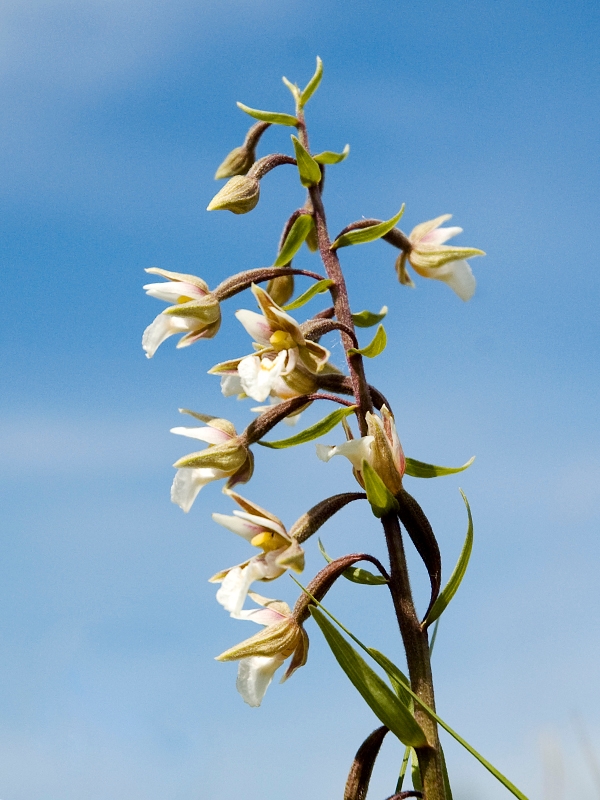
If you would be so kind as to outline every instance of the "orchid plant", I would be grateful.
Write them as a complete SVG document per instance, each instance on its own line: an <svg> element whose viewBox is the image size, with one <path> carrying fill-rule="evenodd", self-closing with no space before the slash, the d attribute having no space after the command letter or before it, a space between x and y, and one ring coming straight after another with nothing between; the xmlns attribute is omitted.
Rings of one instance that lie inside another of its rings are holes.
<svg viewBox="0 0 600 800"><path fill-rule="evenodd" d="M263 629L217 657L219 661L239 661L237 688L246 704L259 706L275 673L288 661L283 681L308 662L308 636L305 626L313 620L342 669L381 723L359 747L349 772L344 800L364 800L383 738L390 731L406 748L399 771L390 784L391 800L411 796L434 800L451 800L451 786L438 734L440 726L460 742L519 799L525 796L437 715L430 658L437 624L457 590L468 565L473 539L472 517L464 495L469 527L460 558L448 581L442 586L441 555L436 537L422 508L404 487L404 475L427 479L463 471L473 462L454 468L423 463L404 456L391 404L365 377L365 360L377 357L386 346L385 309L353 313L340 260L342 249L383 239L399 251L395 266L400 284L414 286L408 267L419 276L445 282L462 301L470 300L476 284L467 259L484 254L479 249L446 245L462 228L442 226L451 216L443 215L417 225L408 236L397 227L405 206L389 220L363 219L349 224L332 239L328 231L323 201L325 169L343 161L350 151L311 153L304 108L322 81L322 62L318 58L316 71L304 90L284 78L296 104L294 114L260 111L238 103L239 108L255 120L242 145L231 152L217 170L216 179L228 179L207 207L245 215L258 204L262 177L277 167L290 164L306 193L304 204L286 219L275 264L236 273L211 290L200 277L153 268L146 271L165 280L144 286L146 293L169 304L143 333L143 347L149 359L171 335L181 334L177 348L218 335L223 301L250 289L259 311L239 310L235 315L252 339L252 352L214 366L209 372L221 376L222 394L267 403L251 410L258 414L240 434L227 419L181 409L202 425L172 428L172 432L209 445L176 461L171 500L188 513L202 487L211 481L226 480L224 491L237 507L231 516L213 513L213 520L249 542L248 560L222 570L209 580L219 584L216 599L232 618L257 622ZM288 530L277 517L233 489L250 481L254 470L253 445L276 449L299 445L323 436L338 427L337 445L317 444L317 457L326 462L336 455L346 456L352 467L349 491L322 499L306 511ZM298 582L299 596L294 608L254 592L256 582L271 582L291 571L300 574L304 568L304 544L343 507L366 500L383 534L389 556L387 566L368 553L352 553L332 561L318 542L327 564L305 587ZM379 651L364 644L327 611L322 600L340 578L368 585L385 585L391 596L406 657L408 676ZM409 539L421 558L431 584L426 613L418 615L413 599L405 555ZM320 400L336 407L319 422L278 441L266 437L279 422L296 423L303 410ZM256 159L256 148L272 125L291 127L293 155L275 153ZM320 339L332 331L339 335L345 355L347 372L336 369ZM303 245L321 258L321 272L293 268L293 259ZM328 292L330 305L299 323L290 313ZM378 326L370 344L361 347L355 329ZM294 299L297 275L312 281L308 289ZM412 790L403 789L408 762L412 761ZM369 570L355 566L361 561L372 565Z"/></svg>

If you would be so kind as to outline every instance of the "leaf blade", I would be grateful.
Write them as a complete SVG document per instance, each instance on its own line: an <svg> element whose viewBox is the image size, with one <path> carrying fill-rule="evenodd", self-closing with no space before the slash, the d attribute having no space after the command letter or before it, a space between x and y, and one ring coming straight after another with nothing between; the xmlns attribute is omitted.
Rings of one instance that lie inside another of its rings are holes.
<svg viewBox="0 0 600 800"><path fill-rule="evenodd" d="M350 355L361 355L372 359L382 353L387 344L387 336L384 327L380 323L376 333L370 344L363 348L349 348L348 353Z"/></svg>
<svg viewBox="0 0 600 800"><path fill-rule="evenodd" d="M379 518L392 511L398 509L398 503L381 478L369 463L363 459L361 470L367 496L369 502L374 516Z"/></svg>
<svg viewBox="0 0 600 800"><path fill-rule="evenodd" d="M314 224L313 216L309 214L301 214L294 222L276 259L273 266L278 267L283 267L290 263L304 242Z"/></svg>
<svg viewBox="0 0 600 800"><path fill-rule="evenodd" d="M368 705L378 718L403 743L417 748L427 744L425 734L408 709L387 686L381 678L373 671L359 654L345 639L319 608L310 605L309 610L323 634L338 663Z"/></svg>
<svg viewBox="0 0 600 800"><path fill-rule="evenodd" d="M298 123L297 118L291 115L283 113L265 111L251 108L240 102L237 102L237 106L243 111L255 119L266 122L293 127L297 127Z"/></svg>
<svg viewBox="0 0 600 800"><path fill-rule="evenodd" d="M475 456L472 456L464 465L455 468L451 467L446 467L435 465L409 458L406 458L406 467L405 471L408 476L419 478L431 478L459 473L469 468L475 460Z"/></svg>
<svg viewBox="0 0 600 800"><path fill-rule="evenodd" d="M320 57L316 56L316 68L315 72L307 85L300 95L299 105L302 109L319 87L322 78L323 70L323 63Z"/></svg>
<svg viewBox="0 0 600 800"><path fill-rule="evenodd" d="M292 302L282 307L285 311L294 310L301 307L311 300L316 295L326 292L335 282L329 279L325 279L314 283L310 288Z"/></svg>
<svg viewBox="0 0 600 800"><path fill-rule="evenodd" d="M331 165L340 163L346 159L350 151L350 145L346 144L341 153L339 153L332 151L324 151L313 156L314 159L317 163L325 165Z"/></svg>
<svg viewBox="0 0 600 800"><path fill-rule="evenodd" d="M377 575L365 569L354 567L350 567L342 573L343 577L355 583L366 585L378 585L387 584L387 580L381 575ZM320 538L318 538L318 546L321 553L327 562L331 563L332 559L327 553Z"/></svg>
<svg viewBox="0 0 600 800"><path fill-rule="evenodd" d="M300 180L303 186L309 188L319 183L322 177L320 167L304 147L295 135L291 135L295 153Z"/></svg>
<svg viewBox="0 0 600 800"><path fill-rule="evenodd" d="M388 306L383 306L378 314L367 310L365 310L351 315L355 326L361 328L369 328L379 323L384 319L388 312Z"/></svg>
<svg viewBox="0 0 600 800"><path fill-rule="evenodd" d="M403 204L400 210L395 216L388 220L368 227L349 231L343 234L334 241L331 246L332 250L342 247L372 242L384 236L392 230L403 215L405 206Z"/></svg>
<svg viewBox="0 0 600 800"><path fill-rule="evenodd" d="M258 441L257 444L274 449L282 449L311 441L330 431L344 418L355 411L356 405L340 409L338 409L303 431L291 437L281 440L267 442L262 440Z"/></svg>
<svg viewBox="0 0 600 800"><path fill-rule="evenodd" d="M445 610L456 593L465 575L471 555L473 543L473 525L472 516L469 504L465 494L460 490L467 509L468 517L468 529L463 547L456 565L447 583L440 593L429 612L423 624L428 625L437 620Z"/></svg>

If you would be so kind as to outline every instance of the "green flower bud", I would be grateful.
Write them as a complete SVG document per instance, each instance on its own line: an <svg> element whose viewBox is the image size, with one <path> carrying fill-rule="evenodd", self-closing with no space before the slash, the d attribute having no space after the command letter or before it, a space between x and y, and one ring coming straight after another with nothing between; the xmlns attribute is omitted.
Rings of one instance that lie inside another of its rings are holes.
<svg viewBox="0 0 600 800"><path fill-rule="evenodd" d="M232 150L227 156L218 168L214 178L217 180L240 175L245 175L255 162L255 151L244 146L240 146Z"/></svg>
<svg viewBox="0 0 600 800"><path fill-rule="evenodd" d="M236 214L243 214L252 210L258 203L260 192L260 183L256 178L240 175L236 175L229 180L215 196L208 205L207 210L228 210Z"/></svg>

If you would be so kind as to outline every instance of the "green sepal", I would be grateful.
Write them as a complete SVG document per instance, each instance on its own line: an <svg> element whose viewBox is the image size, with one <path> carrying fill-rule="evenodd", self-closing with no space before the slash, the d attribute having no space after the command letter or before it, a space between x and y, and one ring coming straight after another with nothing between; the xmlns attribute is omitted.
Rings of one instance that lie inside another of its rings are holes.
<svg viewBox="0 0 600 800"><path fill-rule="evenodd" d="M453 474L461 472L467 469L475 461L475 455L463 465L456 468L433 465L410 458L406 458L406 462L405 473L411 477L422 478L431 478Z"/></svg>
<svg viewBox="0 0 600 800"><path fill-rule="evenodd" d="M358 406L352 405L352 406L336 410L305 430L291 437L281 440L268 442L263 440L258 441L257 444L274 449L281 449L291 447L311 441L330 431L347 416L355 411Z"/></svg>
<svg viewBox="0 0 600 800"><path fill-rule="evenodd" d="M387 338L384 327L380 324L374 337L370 344L363 348L351 348L347 351L349 355L361 355L369 358L373 358L379 355L385 349L387 342Z"/></svg>
<svg viewBox="0 0 600 800"><path fill-rule="evenodd" d="M429 612L423 624L425 626L429 625L440 617L456 593L466 572L471 554L473 542L473 524L471 510L466 496L462 490L460 490L462 496L468 513L468 529L463 547L457 563L446 585L442 590Z"/></svg>
<svg viewBox="0 0 600 800"><path fill-rule="evenodd" d="M326 292L335 282L329 279L324 279L315 283L305 292L295 300L282 307L286 311L293 310L302 307L316 295Z"/></svg>
<svg viewBox="0 0 600 800"><path fill-rule="evenodd" d="M291 135L295 153L301 184L307 188L319 183L321 179L321 172L320 167L300 142L296 136Z"/></svg>
<svg viewBox="0 0 600 800"><path fill-rule="evenodd" d="M273 265L276 267L282 267L290 263L302 245L314 224L313 216L309 214L301 214L294 222L278 255Z"/></svg>
<svg viewBox="0 0 600 800"><path fill-rule="evenodd" d="M387 306L383 306L378 314L376 313L365 310L351 315L355 326L361 328L369 328L379 323L387 314L388 310Z"/></svg>
<svg viewBox="0 0 600 800"><path fill-rule="evenodd" d="M316 69L314 74L305 88L301 93L298 104L301 109L308 101L318 88L322 79L323 69L323 64L321 58L317 56L316 61Z"/></svg>
<svg viewBox="0 0 600 800"><path fill-rule="evenodd" d="M341 153L330 151L324 151L312 157L318 164L331 165L340 163L346 159L350 151L350 145L347 143Z"/></svg>
<svg viewBox="0 0 600 800"><path fill-rule="evenodd" d="M341 574L347 579L355 583L367 585L378 585L387 584L387 580L381 575L377 575L361 568L350 567ZM320 538L318 540L318 547L325 560L329 563L333 560L327 553Z"/></svg>
<svg viewBox="0 0 600 800"><path fill-rule="evenodd" d="M399 212L392 219L368 227L349 231L343 234L331 244L331 249L335 249L347 246L372 242L384 236L393 229L404 213L404 203Z"/></svg>
<svg viewBox="0 0 600 800"><path fill-rule="evenodd" d="M320 609L310 605L309 610L322 632L337 661L357 690L378 718L402 743L415 747L425 746L427 742L425 734L405 704L401 702L380 677L368 665L358 653L346 640Z"/></svg>
<svg viewBox="0 0 600 800"><path fill-rule="evenodd" d="M361 471L365 486L365 490L374 515L379 518L392 511L398 510L398 504L396 500L372 466L365 460L362 461Z"/></svg>
<svg viewBox="0 0 600 800"><path fill-rule="evenodd" d="M297 118L289 114L259 110L251 108L242 103L237 102L237 106L243 111L255 119L273 124L278 124L297 128L298 122Z"/></svg>

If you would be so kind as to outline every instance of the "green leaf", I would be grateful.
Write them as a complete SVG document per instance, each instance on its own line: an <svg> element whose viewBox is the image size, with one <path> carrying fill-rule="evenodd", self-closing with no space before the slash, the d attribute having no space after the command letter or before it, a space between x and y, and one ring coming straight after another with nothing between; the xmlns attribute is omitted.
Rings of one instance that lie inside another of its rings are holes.
<svg viewBox="0 0 600 800"><path fill-rule="evenodd" d="M365 460L363 460L361 470L362 476L364 481L367 498L371 506L373 514L378 518L380 518L391 511L399 508L396 500L372 466Z"/></svg>
<svg viewBox="0 0 600 800"><path fill-rule="evenodd" d="M411 749L410 747L406 747L405 750L397 783L395 793L400 795L402 789L410 755Z"/></svg>
<svg viewBox="0 0 600 800"><path fill-rule="evenodd" d="M473 540L473 524L471 512L469 504L464 492L460 491L467 509L468 517L468 528L465 541L462 550L455 568L446 585L440 593L423 624L427 626L439 618L451 601L459 587L466 572L472 550Z"/></svg>
<svg viewBox="0 0 600 800"><path fill-rule="evenodd" d="M300 95L299 104L301 108L305 105L317 89L321 81L323 72L323 67L322 60L317 55L316 62L316 71L305 88Z"/></svg>
<svg viewBox="0 0 600 800"><path fill-rule="evenodd" d="M293 84L283 75L282 80L284 84L290 91L296 103L299 103L301 93L299 87L295 84Z"/></svg>
<svg viewBox="0 0 600 800"><path fill-rule="evenodd" d="M296 136L291 136L295 152L300 179L302 185L308 188L319 183L321 179L321 172L320 167L300 142Z"/></svg>
<svg viewBox="0 0 600 800"><path fill-rule="evenodd" d="M310 606L310 612L320 628L337 661L357 690L381 722L405 744L415 747L426 745L427 741L424 733L406 706L394 694L377 674L368 665L358 653L339 632L320 609Z"/></svg>
<svg viewBox="0 0 600 800"><path fill-rule="evenodd" d="M453 474L461 472L467 469L475 461L475 455L463 465L456 468L433 465L410 458L406 458L406 467L405 471L407 475L418 478L431 478Z"/></svg>
<svg viewBox="0 0 600 800"><path fill-rule="evenodd" d="M294 127L297 127L299 121L293 116L288 114L275 112L264 111L251 108L237 101L237 106L246 113L255 119L273 124L277 124Z"/></svg>
<svg viewBox="0 0 600 800"><path fill-rule="evenodd" d="M315 283L305 292L296 299L282 308L287 311L296 309L304 305L314 297L315 295L326 292L335 282L329 279L324 279Z"/></svg>
<svg viewBox="0 0 600 800"><path fill-rule="evenodd" d="M355 411L358 406L352 405L352 406L336 410L313 425L301 432L293 436L286 439L275 441L258 441L257 443L263 446L275 449L281 449L294 446L311 441L330 431L344 418Z"/></svg>
<svg viewBox="0 0 600 800"><path fill-rule="evenodd" d="M381 652L374 648L367 648L368 652L371 656L385 671L398 698L412 711L413 702L412 698L405 688L409 683L407 676Z"/></svg>
<svg viewBox="0 0 600 800"><path fill-rule="evenodd" d="M351 567L343 571L342 575L349 580L358 584L375 585L387 584L387 580L381 575L377 575L372 573L367 570L360 568ZM318 542L319 550L327 562L331 563L332 560L325 550L321 540L319 537Z"/></svg>
<svg viewBox="0 0 600 800"><path fill-rule="evenodd" d="M359 354L369 358L373 358L379 355L385 349L387 342L387 338L384 327L380 324L374 337L370 344L363 348L350 348L347 354L352 355Z"/></svg>
<svg viewBox="0 0 600 800"><path fill-rule="evenodd" d="M331 249L336 249L342 247L359 244L372 242L382 237L393 229L404 213L404 203L398 214L389 220L364 228L349 231L343 234L331 244Z"/></svg>
<svg viewBox="0 0 600 800"><path fill-rule="evenodd" d="M376 313L365 310L351 315L355 326L361 328L366 328L371 327L379 323L387 314L388 310L387 306L383 306L378 314Z"/></svg>
<svg viewBox="0 0 600 800"><path fill-rule="evenodd" d="M312 157L320 164L335 164L340 163L346 159L350 151L350 145L346 143L346 145L341 153L330 151L324 151Z"/></svg>
<svg viewBox="0 0 600 800"><path fill-rule="evenodd" d="M308 214L301 214L294 222L287 236L283 246L276 259L273 266L278 267L282 267L289 264L300 248L314 225L314 221L312 215Z"/></svg>
<svg viewBox="0 0 600 800"><path fill-rule="evenodd" d="M407 682L405 686L406 691L421 708L470 753L519 800L529 800L526 796L511 782L442 719L425 703L414 693ZM338 620L318 601L292 576L292 578L323 612L357 644L361 649L372 657L371 649L365 645ZM386 661L394 667L394 676L402 675L401 671L386 658Z"/></svg>
<svg viewBox="0 0 600 800"><path fill-rule="evenodd" d="M449 779L446 762L443 750L440 744L440 752L441 756L443 777L445 789L446 800L453 800Z"/></svg>

